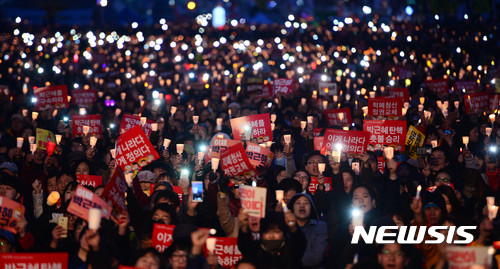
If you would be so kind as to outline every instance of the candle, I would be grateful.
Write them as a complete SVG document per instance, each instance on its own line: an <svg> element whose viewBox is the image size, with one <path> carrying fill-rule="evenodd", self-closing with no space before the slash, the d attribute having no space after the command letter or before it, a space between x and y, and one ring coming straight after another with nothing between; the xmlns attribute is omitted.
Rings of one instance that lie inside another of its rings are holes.
<svg viewBox="0 0 500 269"><path fill-rule="evenodd" d="M371 98L375 98L376 92L374 91L370 91L369 94L370 99Z"/></svg>
<svg viewBox="0 0 500 269"><path fill-rule="evenodd" d="M18 148L22 148L24 142L24 138L22 137L18 137L17 140L17 146Z"/></svg>
<svg viewBox="0 0 500 269"><path fill-rule="evenodd" d="M54 135L56 136L56 141L57 145L59 145L62 139L62 135L58 134Z"/></svg>
<svg viewBox="0 0 500 269"><path fill-rule="evenodd" d="M88 126L83 126L82 129L83 134L86 135L89 133L90 127Z"/></svg>
<svg viewBox="0 0 500 269"><path fill-rule="evenodd" d="M420 195L422 187L420 184L417 188L416 197L416 199L419 199L420 197Z"/></svg>
<svg viewBox="0 0 500 269"><path fill-rule="evenodd" d="M339 96L335 95L333 96L333 100L335 103L338 102L338 97Z"/></svg>
<svg viewBox="0 0 500 269"><path fill-rule="evenodd" d="M206 107L208 106L209 100L208 99L204 99L203 102L203 106Z"/></svg>
<svg viewBox="0 0 500 269"><path fill-rule="evenodd" d="M271 114L270 119L271 117L271 121L273 124L276 120L277 116L276 114Z"/></svg>
<svg viewBox="0 0 500 269"><path fill-rule="evenodd" d="M219 165L220 159L218 158L212 158L211 161L212 170L215 172L217 171Z"/></svg>
<svg viewBox="0 0 500 269"><path fill-rule="evenodd" d="M467 149L467 146L469 142L469 137L467 136L463 136L462 139L463 143Z"/></svg>
<svg viewBox="0 0 500 269"><path fill-rule="evenodd" d="M305 121L301 121L300 123L302 131L303 129L304 131L307 125L307 122Z"/></svg>
<svg viewBox="0 0 500 269"><path fill-rule="evenodd" d="M405 116L407 112L407 109L403 107L402 110L402 115Z"/></svg>
<svg viewBox="0 0 500 269"><path fill-rule="evenodd" d="M176 144L176 149L178 154L182 154L184 150L184 144Z"/></svg>
<svg viewBox="0 0 500 269"><path fill-rule="evenodd" d="M365 117L368 113L368 108L369 107L365 106L363 107L362 108L363 114Z"/></svg>
<svg viewBox="0 0 500 269"><path fill-rule="evenodd" d="M407 109L408 109L410 105L409 102L404 102L404 106L403 107Z"/></svg>
<svg viewBox="0 0 500 269"><path fill-rule="evenodd" d="M301 105L305 106L303 105L305 105L307 100L305 99L307 98L301 98Z"/></svg>
<svg viewBox="0 0 500 269"><path fill-rule="evenodd" d="M166 150L169 146L171 141L172 140L165 138L163 142L163 145Z"/></svg>
<svg viewBox="0 0 500 269"><path fill-rule="evenodd" d="M307 116L307 123L309 124L313 124L314 117L312 116Z"/></svg>
<svg viewBox="0 0 500 269"><path fill-rule="evenodd" d="M80 108L79 110L79 114L82 115L86 115L86 113L87 113L85 108Z"/></svg>
<svg viewBox="0 0 500 269"><path fill-rule="evenodd" d="M420 97L419 100L420 104L423 105L424 105L425 101L425 97Z"/></svg>
<svg viewBox="0 0 500 269"><path fill-rule="evenodd" d="M487 198L486 196L487 205L490 206L494 206L495 204L495 197L493 196L488 196Z"/></svg>
<svg viewBox="0 0 500 269"><path fill-rule="evenodd" d="M438 141L436 140L432 140L431 143L432 148L434 148L438 146Z"/></svg>
<svg viewBox="0 0 500 269"><path fill-rule="evenodd" d="M284 214L285 212L285 215L288 211L288 209L287 205L283 199L281 202Z"/></svg>
<svg viewBox="0 0 500 269"><path fill-rule="evenodd" d="M140 105L141 109L143 106L144 108L145 102L144 100L140 100Z"/></svg>
<svg viewBox="0 0 500 269"><path fill-rule="evenodd" d="M352 224L354 227L359 226L363 226L364 219L364 215L363 211L357 208L354 208L352 212Z"/></svg>
<svg viewBox="0 0 500 269"><path fill-rule="evenodd" d="M273 132L275 128L275 123L271 123L271 128Z"/></svg>
<svg viewBox="0 0 500 269"><path fill-rule="evenodd" d="M35 142L35 136L30 136L28 137L29 141L29 144L34 144Z"/></svg>
<svg viewBox="0 0 500 269"><path fill-rule="evenodd" d="M28 110L26 109L22 109L22 113L23 117L27 117L28 115Z"/></svg>
<svg viewBox="0 0 500 269"><path fill-rule="evenodd" d="M492 124L492 128L496 119L495 113L494 115L493 113L489 115L489 118Z"/></svg>
<svg viewBox="0 0 500 269"><path fill-rule="evenodd" d="M387 159L393 159L394 155L394 148L392 147L385 147L384 149L384 153Z"/></svg>
<svg viewBox="0 0 500 269"><path fill-rule="evenodd" d="M454 105L457 110L459 107L459 103L460 105L459 101L454 101Z"/></svg>
<svg viewBox="0 0 500 269"><path fill-rule="evenodd" d="M151 127L153 132L157 131L158 129L158 123L151 123Z"/></svg>
<svg viewBox="0 0 500 269"><path fill-rule="evenodd" d="M423 111L424 107L422 104L419 104L418 107L418 111L421 112Z"/></svg>
<svg viewBox="0 0 500 269"><path fill-rule="evenodd" d="M323 108L325 111L327 109L328 105L328 101L327 100L323 100L322 102Z"/></svg>
<svg viewBox="0 0 500 269"><path fill-rule="evenodd" d="M338 119L339 117L340 122L342 122L344 118L344 113L343 112L338 114Z"/></svg>
<svg viewBox="0 0 500 269"><path fill-rule="evenodd" d="M172 116L176 113L177 109L177 107L173 106L170 108L170 112Z"/></svg>
<svg viewBox="0 0 500 269"><path fill-rule="evenodd" d="M48 206L52 206L56 204L60 198L60 194L56 191L52 191L47 198L47 204Z"/></svg>
<svg viewBox="0 0 500 269"><path fill-rule="evenodd" d="M491 220L495 219L497 215L498 211L498 206L494 206L494 205L492 206L488 206L488 218Z"/></svg>
<svg viewBox="0 0 500 269"><path fill-rule="evenodd" d="M127 93L123 92L120 94L121 100L125 100L126 96L126 94Z"/></svg>
<svg viewBox="0 0 500 269"><path fill-rule="evenodd" d="M90 230L97 230L99 227L101 220L101 210L97 208L90 208L89 211L88 222L88 226Z"/></svg>
<svg viewBox="0 0 500 269"><path fill-rule="evenodd" d="M32 112L32 119L35 120L38 118L39 113L37 112Z"/></svg>
<svg viewBox="0 0 500 269"><path fill-rule="evenodd" d="M116 108L115 112L115 116L118 117L121 113L121 109L120 108Z"/></svg>
<svg viewBox="0 0 500 269"><path fill-rule="evenodd" d="M486 127L485 130L486 135L489 137L490 136L492 132L492 128L490 127Z"/></svg>
<svg viewBox="0 0 500 269"><path fill-rule="evenodd" d="M200 165L203 163L204 154L206 153L200 151L200 152L197 153L197 157Z"/></svg>
<svg viewBox="0 0 500 269"><path fill-rule="evenodd" d="M193 123L196 124L198 124L199 118L199 116L195 115L193 115L192 120L193 118Z"/></svg>
<svg viewBox="0 0 500 269"><path fill-rule="evenodd" d="M444 101L443 104L444 109L448 109L449 105L449 101Z"/></svg>
<svg viewBox="0 0 500 269"><path fill-rule="evenodd" d="M283 200L284 194L284 190L276 190L275 192L276 196L276 200L279 202Z"/></svg>
<svg viewBox="0 0 500 269"><path fill-rule="evenodd" d="M147 122L147 117L140 117L140 122L142 126L145 126Z"/></svg>
<svg viewBox="0 0 500 269"><path fill-rule="evenodd" d="M37 145L35 144L30 144L30 150L32 153L33 154L34 154L37 148Z"/></svg>
<svg viewBox="0 0 500 269"><path fill-rule="evenodd" d="M97 141L97 137L93 136L91 136L90 139L90 143L91 147L95 147Z"/></svg>
<svg viewBox="0 0 500 269"><path fill-rule="evenodd" d="M291 136L290 134L286 134L283 136L285 144L288 145L290 144L291 140Z"/></svg>
<svg viewBox="0 0 500 269"><path fill-rule="evenodd" d="M220 131L221 129L222 131L222 125L223 119L221 118L217 118L216 121L217 127L216 129Z"/></svg>
<svg viewBox="0 0 500 269"><path fill-rule="evenodd" d="M216 241L216 238L211 237L206 240L206 245L207 249L210 253L214 253Z"/></svg>
<svg viewBox="0 0 500 269"><path fill-rule="evenodd" d="M431 116L431 112L426 110L424 110L424 117L428 120L429 120Z"/></svg>
<svg viewBox="0 0 500 269"><path fill-rule="evenodd" d="M110 153L112 158L115 159L116 155L116 150L114 149L110 149Z"/></svg>
<svg viewBox="0 0 500 269"><path fill-rule="evenodd" d="M318 169L320 174L322 174L325 170L326 164L324 163L318 163Z"/></svg>

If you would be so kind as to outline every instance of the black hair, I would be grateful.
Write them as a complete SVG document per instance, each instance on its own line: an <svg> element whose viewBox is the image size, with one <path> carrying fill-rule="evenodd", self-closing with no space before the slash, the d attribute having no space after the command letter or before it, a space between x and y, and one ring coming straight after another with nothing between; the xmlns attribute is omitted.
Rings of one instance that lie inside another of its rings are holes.
<svg viewBox="0 0 500 269"><path fill-rule="evenodd" d="M161 190L156 192L153 200L153 204L156 205L160 199L161 198L165 198L172 202L174 207L176 208L179 207L180 203L180 200L177 193L171 191L165 190Z"/></svg>
<svg viewBox="0 0 500 269"><path fill-rule="evenodd" d="M268 211L267 213L266 211L266 217L261 219L260 222L260 233L262 234L272 229L277 228L285 235L287 230L287 226L285 222L283 214L281 213L276 212L272 211Z"/></svg>
<svg viewBox="0 0 500 269"><path fill-rule="evenodd" d="M276 189L283 190L285 193L291 190L295 190L297 192L295 193L300 193L302 191L302 187L300 183L298 181L291 178L285 178L278 184L278 188Z"/></svg>
<svg viewBox="0 0 500 269"><path fill-rule="evenodd" d="M176 211L174 207L167 203L158 203L152 210L153 215L157 210L160 210L166 212L170 215L171 223L165 223L168 224L175 224L176 222L177 217L176 215Z"/></svg>
<svg viewBox="0 0 500 269"><path fill-rule="evenodd" d="M167 264L167 263L164 257L153 247L151 247L144 249L140 249L137 253L135 258L134 259L134 266L140 258L148 254L152 254L155 258L159 260L159 268L166 268Z"/></svg>

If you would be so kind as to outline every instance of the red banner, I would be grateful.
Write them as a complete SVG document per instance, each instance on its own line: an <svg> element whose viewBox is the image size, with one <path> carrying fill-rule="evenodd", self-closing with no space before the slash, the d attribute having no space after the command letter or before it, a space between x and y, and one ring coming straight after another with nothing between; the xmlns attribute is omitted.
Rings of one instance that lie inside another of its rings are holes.
<svg viewBox="0 0 500 269"><path fill-rule="evenodd" d="M23 216L25 211L25 207L21 204L17 202L6 197L0 196L0 212L2 213L0 216L0 228L8 231L12 233L17 234L17 230L15 228L19 219Z"/></svg>
<svg viewBox="0 0 500 269"><path fill-rule="evenodd" d="M102 176L92 175L76 175L77 182L81 185L84 186L91 186L95 188L102 185Z"/></svg>
<svg viewBox="0 0 500 269"><path fill-rule="evenodd" d="M101 213L104 218L109 219L111 214L111 206L104 201L103 199L86 188L80 185L76 189L69 205L67 211L79 217L88 221L89 209L92 208L96 208L101 209Z"/></svg>
<svg viewBox="0 0 500 269"><path fill-rule="evenodd" d="M122 170L118 167L114 172L106 186L101 196L107 201L111 203L113 207L113 215L116 216L120 213L124 213L128 211L127 210L125 199L125 193L127 189L127 184Z"/></svg>
<svg viewBox="0 0 500 269"><path fill-rule="evenodd" d="M388 91L390 97L398 98L402 98L404 102L409 102L409 93L408 88L394 88L390 87L389 86Z"/></svg>
<svg viewBox="0 0 500 269"><path fill-rule="evenodd" d="M369 133L365 131L349 131L333 129L327 129L325 133L322 150L323 152L327 151L331 151L335 149L334 146L336 143L342 145L342 152L350 154L358 154L366 151L369 139Z"/></svg>
<svg viewBox="0 0 500 269"><path fill-rule="evenodd" d="M252 128L252 133L251 137L257 139L258 143L261 143L273 140L270 118L270 116L267 112L266 114L253 115L231 119L231 126L234 140L241 140L242 135L245 131L245 128Z"/></svg>
<svg viewBox="0 0 500 269"><path fill-rule="evenodd" d="M264 85L263 84L261 94L255 95L255 98L260 98L264 99L273 97L273 86L269 83L268 83Z"/></svg>
<svg viewBox="0 0 500 269"><path fill-rule="evenodd" d="M173 236L173 230L175 229L175 225L168 225L159 223L155 223L154 225L152 237L151 246L158 250L161 253L167 248L172 245L173 239L172 234Z"/></svg>
<svg viewBox="0 0 500 269"><path fill-rule="evenodd" d="M4 253L0 254L0 264L2 269L26 269L30 268L37 269L68 269L68 253L64 252L58 253L53 252L51 253Z"/></svg>
<svg viewBox="0 0 500 269"><path fill-rule="evenodd" d="M380 172L381 173L383 174L385 170L385 158L382 156L377 156L377 167Z"/></svg>
<svg viewBox="0 0 500 269"><path fill-rule="evenodd" d="M233 177L242 175L247 178L251 178L257 175L257 173L254 167L250 162L247 156L242 144L240 143L221 151L221 166L224 173L227 176Z"/></svg>
<svg viewBox="0 0 500 269"><path fill-rule="evenodd" d="M350 125L352 122L351 112L349 108L342 108L340 109L328 109L324 111L328 126L334 126L336 125L341 126ZM342 118L342 120L339 119Z"/></svg>
<svg viewBox="0 0 500 269"><path fill-rule="evenodd" d="M385 118L389 118L391 119L402 115L403 102L401 98L383 97L378 97L376 98L372 98L368 99L368 115L377 118L381 119Z"/></svg>
<svg viewBox="0 0 500 269"><path fill-rule="evenodd" d="M183 199L182 200L183 194L183 192L181 187L177 186L172 186L174 192L177 193L181 203L182 203Z"/></svg>
<svg viewBox="0 0 500 269"><path fill-rule="evenodd" d="M137 125L119 136L116 142L116 163L123 171L128 172L140 170L146 165L159 158L158 154L141 127Z"/></svg>
<svg viewBox="0 0 500 269"><path fill-rule="evenodd" d="M314 150L316 150L320 151L322 148L324 140L324 136L317 136L319 137L314 137Z"/></svg>
<svg viewBox="0 0 500 269"><path fill-rule="evenodd" d="M99 115L72 115L72 136L75 137L81 136L80 137L84 136L83 130L83 126L89 126L89 135L99 137L97 138L102 138L102 117L99 113Z"/></svg>
<svg viewBox="0 0 500 269"><path fill-rule="evenodd" d="M237 238L233 237L234 238L226 237L212 237L216 239L214 252L217 256L218 264L225 268L231 268L236 265L239 260L243 258L242 253L238 250ZM208 253L204 247L204 253L206 257Z"/></svg>
<svg viewBox="0 0 500 269"><path fill-rule="evenodd" d="M220 158L220 155L221 151L239 143L242 141L238 141L224 138L215 137L212 141L212 143L209 148L210 156L212 158Z"/></svg>
<svg viewBox="0 0 500 269"><path fill-rule="evenodd" d="M425 83L429 90L438 96L447 96L449 93L448 84L448 80L446 79L436 79L432 80L426 80Z"/></svg>
<svg viewBox="0 0 500 269"><path fill-rule="evenodd" d="M285 94L291 94L293 91L293 79L292 79L279 78L274 80L273 89L274 94L278 93Z"/></svg>
<svg viewBox="0 0 500 269"><path fill-rule="evenodd" d="M468 94L464 95L464 100L466 111L467 115L468 114L472 111L474 111L478 110L482 112L483 110L487 110L489 106L490 101L489 100L489 96L488 92L482 92L478 93Z"/></svg>
<svg viewBox="0 0 500 269"><path fill-rule="evenodd" d="M35 110L39 110L48 108L52 106L56 109L67 108L69 107L68 100L68 94L66 85L60 85L56 86L51 86L34 89L34 93L36 100L37 98Z"/></svg>
<svg viewBox="0 0 500 269"><path fill-rule="evenodd" d="M314 128L313 131L313 136L315 137L319 137L321 134L321 130L322 132L323 128Z"/></svg>
<svg viewBox="0 0 500 269"><path fill-rule="evenodd" d="M251 164L255 167L261 166L264 167L269 167L271 164L274 155L269 149L265 148L253 143L247 143L246 152L248 158Z"/></svg>
<svg viewBox="0 0 500 269"><path fill-rule="evenodd" d="M380 150L387 146L393 146L396 151L405 151L405 146L407 127L407 121L387 120L364 120L363 128L365 132L370 132L368 149L369 151Z"/></svg>
<svg viewBox="0 0 500 269"><path fill-rule="evenodd" d="M247 80L247 86L246 91L248 95L261 95L263 92L263 80L262 78L254 77L249 77Z"/></svg>
<svg viewBox="0 0 500 269"><path fill-rule="evenodd" d="M317 177L311 177L311 181L308 187L308 190L314 195L317 189L318 183ZM332 190L332 178L330 177L325 177L325 181L324 185L325 187L325 192L327 192Z"/></svg>
<svg viewBox="0 0 500 269"><path fill-rule="evenodd" d="M454 89L460 91L464 90L465 88L465 93L469 94L473 93L477 93L479 90L479 85L476 81L472 81L458 80L460 81L455 81L454 85Z"/></svg>
<svg viewBox="0 0 500 269"><path fill-rule="evenodd" d="M97 90L93 89L86 90L82 89L80 90L72 90L71 95L72 93L72 97L71 99L73 103L74 104L81 107L84 107L93 105L97 100Z"/></svg>
<svg viewBox="0 0 500 269"><path fill-rule="evenodd" d="M125 114L122 119L120 126L120 130L119 131L121 135L133 127L138 125L141 126L140 117L141 116L136 116L129 114ZM148 136L151 134L152 130L151 124L155 122L147 119L147 122L143 129L146 135Z"/></svg>

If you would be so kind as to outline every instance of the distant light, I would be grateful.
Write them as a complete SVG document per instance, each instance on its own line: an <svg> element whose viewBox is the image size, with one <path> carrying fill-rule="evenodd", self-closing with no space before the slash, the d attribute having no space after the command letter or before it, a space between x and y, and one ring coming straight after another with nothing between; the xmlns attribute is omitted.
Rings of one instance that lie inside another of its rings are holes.
<svg viewBox="0 0 500 269"><path fill-rule="evenodd" d="M36 103L37 102L37 98L36 97L32 97L31 101L33 102L31 103Z"/></svg>
<svg viewBox="0 0 500 269"><path fill-rule="evenodd" d="M21 20L23 20L19 17L18 16L15 20L16 23L21 23Z"/></svg>
<svg viewBox="0 0 500 269"><path fill-rule="evenodd" d="M345 18L344 22L347 24L352 24L353 23L353 19L349 17Z"/></svg>
<svg viewBox="0 0 500 269"><path fill-rule="evenodd" d="M187 8L190 10L194 10L192 9L196 8L196 3L192 1L190 1L189 3L188 1Z"/></svg>
<svg viewBox="0 0 500 269"><path fill-rule="evenodd" d="M41 74L44 72L44 69L41 67L38 68L38 73Z"/></svg>
<svg viewBox="0 0 500 269"><path fill-rule="evenodd" d="M435 20L439 20L439 15L436 14L434 17Z"/></svg>
<svg viewBox="0 0 500 269"><path fill-rule="evenodd" d="M456 51L457 53L461 53L461 48L459 47L457 47Z"/></svg>
<svg viewBox="0 0 500 269"><path fill-rule="evenodd" d="M99 4L101 7L106 7L108 5L108 1L106 0L101 0Z"/></svg>
<svg viewBox="0 0 500 269"><path fill-rule="evenodd" d="M138 23L137 22L133 22L131 25L132 28L135 29L138 27Z"/></svg>
<svg viewBox="0 0 500 269"><path fill-rule="evenodd" d="M78 83L74 83L73 88L75 89L79 88L79 84Z"/></svg>
<svg viewBox="0 0 500 269"><path fill-rule="evenodd" d="M221 6L216 6L212 11L212 24L214 28L217 28L222 27L225 25L226 17L226 13L225 9Z"/></svg>
<svg viewBox="0 0 500 269"><path fill-rule="evenodd" d="M191 72L191 73L188 74L189 78L192 79L195 77L195 74Z"/></svg>
<svg viewBox="0 0 500 269"><path fill-rule="evenodd" d="M231 26L236 27L238 25L238 21L234 19L235 20L231 20Z"/></svg>
<svg viewBox="0 0 500 269"><path fill-rule="evenodd" d="M288 17L289 22L290 21L294 21L295 19L294 15L290 14Z"/></svg>
<svg viewBox="0 0 500 269"><path fill-rule="evenodd" d="M304 71L303 67L298 67L297 70L298 73L301 74L304 72Z"/></svg>
<svg viewBox="0 0 500 269"><path fill-rule="evenodd" d="M469 18L468 14L464 14L464 19L466 20L470 19Z"/></svg>
<svg viewBox="0 0 500 269"><path fill-rule="evenodd" d="M365 6L363 6L362 9L363 13L367 15L370 14L371 14L372 10L371 7Z"/></svg>
<svg viewBox="0 0 500 269"><path fill-rule="evenodd" d="M159 92L155 90L155 91L152 92L152 98L155 99L159 98Z"/></svg>
<svg viewBox="0 0 500 269"><path fill-rule="evenodd" d="M406 14L409 16L413 15L414 11L412 7L411 6L407 6L405 9Z"/></svg>

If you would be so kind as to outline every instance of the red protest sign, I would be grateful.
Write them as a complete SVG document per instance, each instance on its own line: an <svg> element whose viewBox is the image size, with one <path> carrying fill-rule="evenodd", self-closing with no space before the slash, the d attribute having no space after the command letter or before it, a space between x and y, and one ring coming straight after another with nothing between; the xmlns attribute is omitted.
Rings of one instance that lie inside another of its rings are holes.
<svg viewBox="0 0 500 269"><path fill-rule="evenodd" d="M241 185L239 189L242 209L244 209L246 213L250 216L261 218L265 218L266 204L266 197L267 189L263 187L255 187L247 185Z"/></svg>
<svg viewBox="0 0 500 269"><path fill-rule="evenodd" d="M230 120L234 140L241 140L242 135L245 131L245 128L252 128L252 133L251 138L255 138L260 143L271 141L273 140L270 118L270 116L267 112L266 114L262 114L246 116L233 119Z"/></svg>
<svg viewBox="0 0 500 269"><path fill-rule="evenodd" d="M243 147L242 143L240 143L221 151L221 166L223 171L226 176L234 177L239 176L243 176L246 178L251 178L257 175L257 173L254 167L250 162Z"/></svg>
<svg viewBox="0 0 500 269"><path fill-rule="evenodd" d="M246 91L248 95L261 95L263 91L263 79L258 77L249 77L247 80L247 86Z"/></svg>
<svg viewBox="0 0 500 269"><path fill-rule="evenodd" d="M454 89L460 91L465 90L465 93L471 94L469 93L474 93L478 92L479 88L479 84L475 81L471 81L459 80L454 82Z"/></svg>
<svg viewBox="0 0 500 269"><path fill-rule="evenodd" d="M321 134L321 130L322 132L323 128L314 128L313 131L313 136L315 137L319 137Z"/></svg>
<svg viewBox="0 0 500 269"><path fill-rule="evenodd" d="M0 212L2 213L0 216L0 228L8 231L12 233L17 234L17 230L15 228L19 219L23 216L25 211L25 207L21 204L17 202L6 197L0 196Z"/></svg>
<svg viewBox="0 0 500 269"><path fill-rule="evenodd" d="M2 264L1 268L24 269L30 268L51 269L49 268L58 269L68 269L68 253L64 252L58 253L53 252L51 253L4 253L0 254L0 264Z"/></svg>
<svg viewBox="0 0 500 269"><path fill-rule="evenodd" d="M324 138L324 136L317 136L319 137L314 137L314 150L316 150L320 151L322 149Z"/></svg>
<svg viewBox="0 0 500 269"><path fill-rule="evenodd" d="M438 96L444 96L448 95L449 92L448 87L448 80L446 79L435 79L433 80L426 80L425 83L429 90Z"/></svg>
<svg viewBox="0 0 500 269"><path fill-rule="evenodd" d="M103 217L109 220L111 212L111 206L106 203L103 199L86 188L80 185L79 185L75 191L72 198L67 210L71 213L79 217L88 221L89 209L92 208L96 208L100 209Z"/></svg>
<svg viewBox="0 0 500 269"><path fill-rule="evenodd" d="M261 93L256 95L255 94L255 98L269 98L273 97L273 86L269 83L267 83L262 86L262 88Z"/></svg>
<svg viewBox="0 0 500 269"><path fill-rule="evenodd" d="M311 177L311 181L308 187L308 190L314 195L317 189L318 183L317 177ZM325 188L325 192L331 191L332 189L332 178L330 177L325 177L325 182L324 184Z"/></svg>
<svg viewBox="0 0 500 269"><path fill-rule="evenodd" d="M151 246L158 250L161 253L167 248L172 245L173 239L172 234L173 236L173 230L175 229L175 225L168 225L159 223L155 223L154 225L152 237Z"/></svg>
<svg viewBox="0 0 500 269"><path fill-rule="evenodd" d="M178 193L178 196L180 200L181 204L183 200L183 198L182 200L183 194L183 192L181 187L177 186L172 186L173 190L177 195Z"/></svg>
<svg viewBox="0 0 500 269"><path fill-rule="evenodd" d="M242 254L239 249L237 242L237 238L233 237L234 238L226 237L212 237L216 239L214 252L217 256L218 264L225 268L231 268L236 265L239 260L243 258ZM204 252L205 256L207 256L208 252L205 247Z"/></svg>
<svg viewBox="0 0 500 269"><path fill-rule="evenodd" d="M368 115L377 118L381 119L385 118L389 118L391 119L402 115L402 111L403 105L402 99L398 98L386 97L378 97L376 98L370 98L368 101Z"/></svg>
<svg viewBox="0 0 500 269"><path fill-rule="evenodd" d="M71 99L73 103L74 104L81 107L91 106L93 104L97 101L97 90L93 89L86 90L84 89L78 90L74 89L76 90L72 90L71 95L72 93L72 97Z"/></svg>
<svg viewBox="0 0 500 269"><path fill-rule="evenodd" d="M99 137L97 138L102 138L102 115L76 115L72 116L72 137L84 136L83 130L83 126L89 126L89 135Z"/></svg>
<svg viewBox="0 0 500 269"><path fill-rule="evenodd" d="M158 154L144 132L141 126L136 125L124 133L120 135L116 141L116 164L125 172L140 170L146 165L159 158Z"/></svg>
<svg viewBox="0 0 500 269"><path fill-rule="evenodd" d="M265 148L253 143L247 143L246 152L246 154L251 164L255 167L261 166L265 167L269 167L273 158L273 154L269 149Z"/></svg>
<svg viewBox="0 0 500 269"><path fill-rule="evenodd" d="M464 102L466 110L467 115L468 114L472 111L480 110L481 111L488 109L489 105L489 96L488 92L482 92L478 93L475 93L464 95Z"/></svg>
<svg viewBox="0 0 500 269"><path fill-rule="evenodd" d="M385 170L385 158L382 156L377 156L377 167L380 172L381 173L383 174Z"/></svg>
<svg viewBox="0 0 500 269"><path fill-rule="evenodd" d="M105 200L112 204L114 212L117 212L114 216L119 214L117 213L122 213L127 212L127 209L125 199L125 193L127 189L127 184L122 170L118 167L113 174L110 179L101 195Z"/></svg>
<svg viewBox="0 0 500 269"><path fill-rule="evenodd" d="M340 144L342 147L342 152L350 154L358 154L366 151L369 139L369 133L364 131L349 131L333 129L327 129L325 133L322 150L323 152L328 151L333 151L335 144Z"/></svg>
<svg viewBox="0 0 500 269"><path fill-rule="evenodd" d="M69 107L68 102L68 94L66 85L59 85L57 86L51 86L39 88L34 89L34 93L36 100L36 105L35 109L38 110L49 108L51 105L56 109L67 108Z"/></svg>
<svg viewBox="0 0 500 269"><path fill-rule="evenodd" d="M77 182L81 185L84 186L91 186L95 188L102 185L102 176L92 175L76 175Z"/></svg>
<svg viewBox="0 0 500 269"><path fill-rule="evenodd" d="M274 94L278 93L285 94L291 94L293 91L293 79L279 78L274 80L273 89Z"/></svg>
<svg viewBox="0 0 500 269"><path fill-rule="evenodd" d="M408 88L394 88L390 87L389 86L388 91L390 97L398 98L402 98L404 102L409 102L409 93Z"/></svg>
<svg viewBox="0 0 500 269"><path fill-rule="evenodd" d="M210 156L212 158L220 158L220 154L222 150L242 142L224 138L215 137L212 141L212 143L209 148Z"/></svg>
<svg viewBox="0 0 500 269"><path fill-rule="evenodd" d="M363 127L365 131L370 133L369 140L368 149L369 151L378 150L383 150L384 147L389 146L393 146L396 151L404 151L405 147L406 135L407 129L407 125L406 121L388 120L364 120Z"/></svg>
<svg viewBox="0 0 500 269"><path fill-rule="evenodd" d="M136 116L129 114L125 114L122 119L120 126L120 130L119 131L121 135L133 127L138 126L136 125L141 126L140 117L141 116ZM147 119L147 122L143 129L146 135L148 136L151 134L152 130L151 124L155 122Z"/></svg>
<svg viewBox="0 0 500 269"><path fill-rule="evenodd" d="M328 109L324 111L328 126L333 126L337 125L340 126L349 125L352 123L351 112L349 108L342 108L340 109Z"/></svg>

